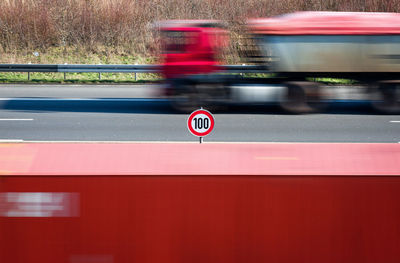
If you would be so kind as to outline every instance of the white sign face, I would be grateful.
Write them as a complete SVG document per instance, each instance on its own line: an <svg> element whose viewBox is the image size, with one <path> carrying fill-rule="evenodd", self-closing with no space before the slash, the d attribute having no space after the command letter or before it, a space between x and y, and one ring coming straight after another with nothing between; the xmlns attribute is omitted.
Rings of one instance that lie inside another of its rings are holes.
<svg viewBox="0 0 400 263"><path fill-rule="evenodd" d="M211 113L205 110L201 109L197 110L190 114L187 125L190 132L194 135L200 137L206 136L207 135L213 130L214 126L214 119Z"/></svg>

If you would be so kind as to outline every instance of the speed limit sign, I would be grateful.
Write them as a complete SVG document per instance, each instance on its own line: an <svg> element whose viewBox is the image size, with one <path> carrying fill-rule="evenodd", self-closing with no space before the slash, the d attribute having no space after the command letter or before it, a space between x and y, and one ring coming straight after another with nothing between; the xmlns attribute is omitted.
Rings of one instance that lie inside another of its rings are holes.
<svg viewBox="0 0 400 263"><path fill-rule="evenodd" d="M214 118L212 114L208 111L203 109L199 109L191 113L188 119L187 124L189 131L194 135L199 137L203 137L209 134L210 134L214 127Z"/></svg>

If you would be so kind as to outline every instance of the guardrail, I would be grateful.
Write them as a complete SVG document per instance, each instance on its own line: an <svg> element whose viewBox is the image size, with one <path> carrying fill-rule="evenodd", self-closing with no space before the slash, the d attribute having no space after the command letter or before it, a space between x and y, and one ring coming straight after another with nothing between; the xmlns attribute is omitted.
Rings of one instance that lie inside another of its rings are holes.
<svg viewBox="0 0 400 263"><path fill-rule="evenodd" d="M0 72L28 72L28 80L30 80L30 73L35 72L46 72L53 73L55 72L64 73L64 80L66 77L65 73L99 73L99 79L101 79L101 73L134 73L136 78L136 73L159 73L162 65L111 65L113 64L107 65L71 64L0 64ZM218 66L223 72L230 73L269 73L265 67L252 65L222 65Z"/></svg>

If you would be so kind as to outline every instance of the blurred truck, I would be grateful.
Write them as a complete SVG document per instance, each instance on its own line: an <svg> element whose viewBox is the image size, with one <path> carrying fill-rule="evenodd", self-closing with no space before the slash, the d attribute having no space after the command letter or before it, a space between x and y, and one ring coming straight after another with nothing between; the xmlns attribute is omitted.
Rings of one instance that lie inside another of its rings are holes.
<svg viewBox="0 0 400 263"><path fill-rule="evenodd" d="M354 80L363 87L359 91L366 94L373 107L384 113L400 113L400 90L398 86L400 82L400 14L394 13L323 12L298 12L271 18L249 20L246 25L246 31L250 37L248 52L244 52L242 60L258 63L266 77L245 77L232 74L221 65L220 50L227 46L227 32L219 21L192 20L188 21L170 21L162 23L160 27L163 44L163 60L162 71L168 83L165 92L176 109L186 112L201 106L211 108L226 104L238 103L242 104L277 102L289 112L300 113L314 112L324 108L325 94L326 90L318 80L322 78L337 78Z"/></svg>

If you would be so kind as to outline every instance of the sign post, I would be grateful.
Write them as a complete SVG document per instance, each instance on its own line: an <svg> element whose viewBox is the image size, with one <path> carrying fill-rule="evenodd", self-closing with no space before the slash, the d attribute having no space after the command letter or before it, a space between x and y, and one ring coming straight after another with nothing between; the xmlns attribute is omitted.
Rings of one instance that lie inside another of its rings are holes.
<svg viewBox="0 0 400 263"><path fill-rule="evenodd" d="M202 109L196 110L191 113L189 117L187 122L188 130L195 136L199 137L200 143L204 142L203 141L203 137L208 135L209 134L210 134L214 127L214 118L212 114L208 111L201 108Z"/></svg>

